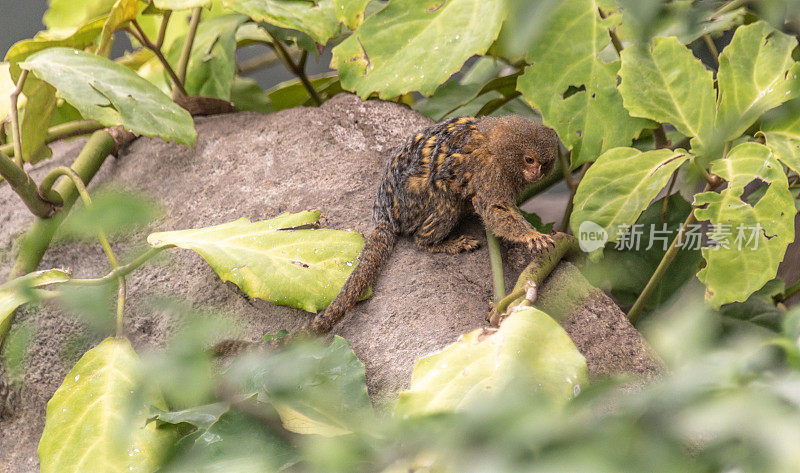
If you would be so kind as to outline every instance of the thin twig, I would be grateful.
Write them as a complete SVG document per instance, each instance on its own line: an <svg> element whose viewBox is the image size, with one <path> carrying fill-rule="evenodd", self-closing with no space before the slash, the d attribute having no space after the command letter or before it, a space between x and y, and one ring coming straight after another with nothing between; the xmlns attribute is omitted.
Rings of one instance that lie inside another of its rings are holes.
<svg viewBox="0 0 800 473"><path fill-rule="evenodd" d="M294 62L286 49L279 39L270 32L266 31L272 40L271 45L279 58L289 70L297 76L300 80L317 106L321 105L322 101L319 95L308 78L304 69ZM303 49L299 62L304 66L306 61L308 52Z"/></svg>
<svg viewBox="0 0 800 473"><path fill-rule="evenodd" d="M18 100L19 96L22 92L29 71L23 69L20 75L15 88L10 95L10 115L12 127L14 154L14 161L21 169L23 166L23 160L21 146L21 141L19 120L18 111Z"/></svg>
<svg viewBox="0 0 800 473"><path fill-rule="evenodd" d="M155 42L155 47L160 50L163 46L169 21L171 16L172 10L167 10L163 15L156 43Z"/></svg>
<svg viewBox="0 0 800 473"><path fill-rule="evenodd" d="M793 284L787 288L780 294L776 295L775 299L774 299L776 303L780 303L784 302L799 292L800 292L800 279Z"/></svg>
<svg viewBox="0 0 800 473"><path fill-rule="evenodd" d="M62 283L67 285L90 286L98 286L107 284L121 277L125 277L164 249L163 247L155 247L149 249L127 264L119 266L104 276L99 278L77 279L71 279Z"/></svg>
<svg viewBox="0 0 800 473"><path fill-rule="evenodd" d="M131 23L135 30L127 29L142 45L144 47L153 52L159 60L171 79L173 87L173 91L178 93L185 98L188 94L184 87L182 80L178 77L159 47L158 47L150 41L139 24L136 20L132 20Z"/></svg>
<svg viewBox="0 0 800 473"><path fill-rule="evenodd" d="M567 204L558 230L563 233L567 232L569 228L569 223L571 218L571 214L574 208L574 200L579 184L591 163L586 161L581 167L577 181L569 172L564 176L569 175L573 183L570 189L570 193Z"/></svg>
<svg viewBox="0 0 800 473"><path fill-rule="evenodd" d="M194 7L189 26L179 60L177 68L177 76L182 88L185 83L187 70L193 44L196 33L202 14L202 6ZM180 93L176 86L173 86L173 97Z"/></svg>

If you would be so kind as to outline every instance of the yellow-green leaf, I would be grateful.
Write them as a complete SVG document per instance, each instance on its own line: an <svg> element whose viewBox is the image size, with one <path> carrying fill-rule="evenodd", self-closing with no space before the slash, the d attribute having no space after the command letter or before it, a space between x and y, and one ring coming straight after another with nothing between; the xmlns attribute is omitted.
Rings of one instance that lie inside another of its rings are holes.
<svg viewBox="0 0 800 473"><path fill-rule="evenodd" d="M472 56L486 51L497 36L506 14L506 5L504 0L394 0L379 12L369 18L349 37L334 48L331 66L339 71L343 87L365 97L376 91L381 98L391 98L409 92L418 91L424 95L430 95Z"/></svg>
<svg viewBox="0 0 800 473"><path fill-rule="evenodd" d="M595 223L608 233L608 241L612 242L617 240L621 226L634 224L641 214L667 183L672 173L692 155L680 149L674 151L666 149L643 152L633 148L616 148L606 152L590 167L581 181L574 198L574 208L571 218L571 226L575 235L580 236L581 225L588 221Z"/></svg>
<svg viewBox="0 0 800 473"><path fill-rule="evenodd" d="M534 308L524 308L511 313L495 333L479 329L462 336L458 341L439 352L420 359L415 365L409 390L400 394L394 411L397 415L410 416L462 409L478 398L492 392L500 391L513 380L526 382L558 401L566 401L576 395L588 379L586 361L560 325L548 315Z"/></svg>
<svg viewBox="0 0 800 473"><path fill-rule="evenodd" d="M320 212L305 211L292 214L283 214L267 221L251 222L245 218L228 223L199 229L154 233L147 238L153 247L177 247L194 250L204 258L224 281L231 281L250 296L312 312L325 308L336 296L357 263L357 257L363 246L363 237L355 232L324 229L307 229L318 221Z"/></svg>
<svg viewBox="0 0 800 473"><path fill-rule="evenodd" d="M306 33L319 43L324 44L339 31L339 23L336 16L334 5L334 0L302 1L294 0L223 0L223 5L227 8L246 15L257 21L263 21L279 27L297 30Z"/></svg>
<svg viewBox="0 0 800 473"><path fill-rule="evenodd" d="M334 7L337 20L345 24L348 28L353 29L357 28L364 20L364 11L370 0L333 0Z"/></svg>
<svg viewBox="0 0 800 473"><path fill-rule="evenodd" d="M617 86L617 74L620 67L620 61L604 62L599 55L610 43L608 28L613 26L612 18L601 20L598 11L600 4L595 0L569 0L558 3L540 35L529 51L527 58L530 64L518 81L518 89L531 106L541 111L544 123L556 130L561 140L572 152L572 165L576 166L584 162L593 161L602 153L614 147L627 146L651 121L631 117L625 108Z"/></svg>
<svg viewBox="0 0 800 473"><path fill-rule="evenodd" d="M48 0L49 8L45 13L43 17L43 22L50 32L57 34L70 34L88 23L108 14L117 0L82 0L78 5L75 0Z"/></svg>
<svg viewBox="0 0 800 473"><path fill-rule="evenodd" d="M11 315L19 306L37 299L40 293L38 288L51 284L66 281L70 279L71 273L67 271L56 269L34 272L11 280L0 286L0 334L7 333L11 319ZM0 346L2 343L2 338L0 338Z"/></svg>
<svg viewBox="0 0 800 473"><path fill-rule="evenodd" d="M113 33L132 20L136 18L138 12L144 5L138 0L117 0L113 6L103 26L98 45L95 53L104 56L108 56L113 40Z"/></svg>
<svg viewBox="0 0 800 473"><path fill-rule="evenodd" d="M695 195L694 206L708 205L704 208L696 208L695 215L699 221L707 220L716 227L710 236L719 246L705 248L701 251L708 265L696 275L707 287L706 297L714 307L736 301L745 301L750 295L776 276L779 263L783 260L788 244L794 240L794 218L796 211L793 197L788 188L788 181L781 165L773 156L768 148L757 143L750 142L741 144L732 149L726 159L716 161L710 171L727 180L729 186L720 192L706 192ZM763 196L753 205L741 199L745 186L757 178L769 185Z"/></svg>
<svg viewBox="0 0 800 473"><path fill-rule="evenodd" d="M71 371L48 403L45 426L38 450L42 473L80 473L94 471L107 473L152 472L157 470L161 456L169 445L173 436L166 431L157 429L155 422L147 423L149 404L163 404L159 396L151 395L142 400L132 394L140 387L140 362L129 341L123 338L108 338L97 346L85 353Z"/></svg>
<svg viewBox="0 0 800 473"><path fill-rule="evenodd" d="M199 6L204 6L208 4L212 0L154 0L153 2L155 6L159 9L164 10L180 10L192 8Z"/></svg>

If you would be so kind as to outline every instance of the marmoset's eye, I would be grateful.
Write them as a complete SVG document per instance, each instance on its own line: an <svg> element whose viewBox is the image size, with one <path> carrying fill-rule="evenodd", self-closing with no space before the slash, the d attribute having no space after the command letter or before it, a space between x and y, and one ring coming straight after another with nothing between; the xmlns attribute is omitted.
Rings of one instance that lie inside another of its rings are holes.
<svg viewBox="0 0 800 473"><path fill-rule="evenodd" d="M533 164L535 161L533 157L527 156L524 159L525 163L529 164Z"/></svg>

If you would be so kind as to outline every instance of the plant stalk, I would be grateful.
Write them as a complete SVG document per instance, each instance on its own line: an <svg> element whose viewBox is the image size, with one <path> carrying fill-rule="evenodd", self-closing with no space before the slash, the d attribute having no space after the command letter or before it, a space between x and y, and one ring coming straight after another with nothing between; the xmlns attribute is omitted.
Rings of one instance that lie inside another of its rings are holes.
<svg viewBox="0 0 800 473"><path fill-rule="evenodd" d="M719 66L719 53L713 41L709 34L704 34L702 37L711 55L714 60L716 66Z"/></svg>
<svg viewBox="0 0 800 473"><path fill-rule="evenodd" d="M160 50L163 46L168 25L171 16L172 10L167 10L163 15L156 43L155 42L155 47Z"/></svg>
<svg viewBox="0 0 800 473"><path fill-rule="evenodd" d="M117 267L107 274L99 278L73 279L66 281L61 284L84 286L97 286L107 284L120 278L124 278L154 256L165 248L151 248L146 251L129 263Z"/></svg>
<svg viewBox="0 0 800 473"><path fill-rule="evenodd" d="M173 85L173 98L182 93L185 95L185 89L181 91L185 82L188 65L195 36L202 14L202 6L198 6L193 9L189 27L177 67L177 77L180 87Z"/></svg>
<svg viewBox="0 0 800 473"><path fill-rule="evenodd" d="M13 268L9 276L9 280L31 272L37 268L54 235L64 216L72 206L78 197L78 192L71 180L65 180L53 186L53 190L59 194L63 200L63 210L58 212L50 219L37 218L32 226L20 241L19 251ZM90 182L108 155L114 150L115 142L109 133L103 129L93 133L71 167L83 182Z"/></svg>
<svg viewBox="0 0 800 473"><path fill-rule="evenodd" d="M23 162L21 146L21 141L18 108L18 99L23 90L25 81L29 71L23 69L20 75L15 88L10 95L10 116L12 128L14 155L14 161L21 169L23 166Z"/></svg>
<svg viewBox="0 0 800 473"><path fill-rule="evenodd" d="M88 134L106 127L104 125L92 119L84 119L60 124L49 128L45 139L45 143L51 143L58 140ZM4 153L10 156L14 153L13 144L0 145L0 152Z"/></svg>
<svg viewBox="0 0 800 473"><path fill-rule="evenodd" d="M28 208L35 216L46 219L51 217L57 211L57 205L42 198L38 191L36 184L30 176L8 156L0 151L0 174L9 184L13 190L17 193Z"/></svg>
<svg viewBox="0 0 800 473"><path fill-rule="evenodd" d="M495 307L505 296L505 285L502 258L500 244L499 240L490 229L486 228L487 243L488 247L493 280L494 298Z"/></svg>
<svg viewBox="0 0 800 473"><path fill-rule="evenodd" d="M133 25L135 30L129 30L130 33L146 48L150 50L155 54L170 77L173 87L173 95L177 93L184 97L189 96L183 85L183 80L178 77L163 54L160 48L150 41L139 24L136 20L132 20L131 24Z"/></svg>
<svg viewBox="0 0 800 473"><path fill-rule="evenodd" d="M298 64L302 64L304 66L307 58L308 52L304 50L302 51L299 63L295 64L281 41L268 31L268 34L272 40L272 46L278 57L291 72L297 76L317 106L322 105L322 100L310 81L303 67L302 69Z"/></svg>

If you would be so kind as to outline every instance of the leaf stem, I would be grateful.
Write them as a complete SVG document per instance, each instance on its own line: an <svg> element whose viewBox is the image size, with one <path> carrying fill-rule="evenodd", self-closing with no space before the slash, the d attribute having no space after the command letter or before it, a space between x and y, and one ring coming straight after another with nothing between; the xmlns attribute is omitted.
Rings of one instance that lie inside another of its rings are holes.
<svg viewBox="0 0 800 473"><path fill-rule="evenodd" d="M177 93L184 97L189 96L183 85L183 81L178 77L163 54L160 48L151 42L144 32L138 22L134 18L131 22L135 30L128 29L129 32L146 48L155 54L170 77L173 87L173 95Z"/></svg>
<svg viewBox="0 0 800 473"><path fill-rule="evenodd" d="M105 128L105 125L90 119L84 119L60 124L49 128L45 139L45 143L51 143L58 140L71 137L83 135ZM10 155L14 154L13 144L0 145L0 152Z"/></svg>
<svg viewBox="0 0 800 473"><path fill-rule="evenodd" d="M571 173L567 173L570 177L573 185L567 184L570 188L570 192L568 200L559 229L560 232L565 233L569 230L569 223L571 218L571 214L574 208L574 198L580 182L591 164L589 162L585 162L581 167L579 176L577 180L573 177Z"/></svg>
<svg viewBox="0 0 800 473"><path fill-rule="evenodd" d="M783 293L777 295L774 299L776 303L784 302L799 292L800 292L800 279L793 284L784 290Z"/></svg>
<svg viewBox="0 0 800 473"><path fill-rule="evenodd" d="M291 57L286 49L279 39L272 33L268 31L266 31L272 40L271 45L279 58L290 71L297 76L317 106L322 105L322 100L310 81L306 73L304 68L308 53L306 50L303 50L300 58L298 64L294 63Z"/></svg>
<svg viewBox="0 0 800 473"><path fill-rule="evenodd" d="M124 265L120 265L104 276L99 278L77 279L71 279L62 283L68 285L91 286L97 286L109 283L119 278L123 278L135 270L165 248L161 247L151 247L132 261Z"/></svg>
<svg viewBox="0 0 800 473"><path fill-rule="evenodd" d="M12 127L12 133L14 153L14 161L21 169L23 166L23 162L21 146L21 141L19 120L18 111L18 99L23 90L25 81L28 75L29 71L23 69L20 75L15 88L10 95L10 116Z"/></svg>
<svg viewBox="0 0 800 473"><path fill-rule="evenodd" d="M162 17L162 21L160 26L158 35L157 40L155 44L155 47L160 50L163 46L168 25L172 12L171 10L166 10Z"/></svg>
<svg viewBox="0 0 800 473"><path fill-rule="evenodd" d="M494 299L495 307L505 296L505 285L501 250L499 240L487 226L486 230L487 242L489 252L493 281Z"/></svg>
<svg viewBox="0 0 800 473"><path fill-rule="evenodd" d="M709 34L704 34L702 37L710 53L714 60L716 66L719 66L719 53L717 48L715 44Z"/></svg>
<svg viewBox="0 0 800 473"><path fill-rule="evenodd" d="M660 221L662 224L666 223L666 215L667 213L669 200L672 193L673 188L677 178L678 170L677 168L673 173L671 177L667 192L666 192L663 203Z"/></svg>
<svg viewBox="0 0 800 473"><path fill-rule="evenodd" d="M687 227L693 224L697 221L694 215L694 209L692 209L676 237L672 241L670 246L650 279L630 310L627 315L631 323L635 325L644 309L645 305L652 295L671 264L674 260L681 245L681 243Z"/></svg>
<svg viewBox="0 0 800 473"><path fill-rule="evenodd" d="M173 87L173 97L181 93L185 95L185 89L183 89L183 85L185 82L188 65L195 36L202 14L202 6L198 6L193 9L189 27L181 53L177 68L177 76L180 87L174 84Z"/></svg>
<svg viewBox="0 0 800 473"><path fill-rule="evenodd" d="M28 208L35 216L46 219L51 217L57 211L57 206L53 203L46 200L39 194L36 184L28 174L8 156L0 151L0 174L9 184L16 194L17 193Z"/></svg>

